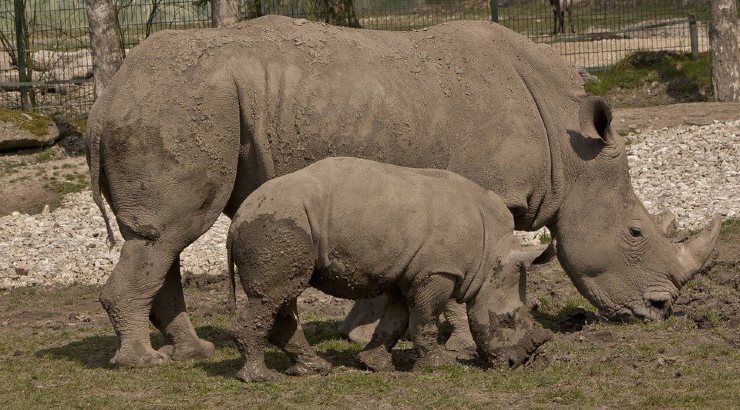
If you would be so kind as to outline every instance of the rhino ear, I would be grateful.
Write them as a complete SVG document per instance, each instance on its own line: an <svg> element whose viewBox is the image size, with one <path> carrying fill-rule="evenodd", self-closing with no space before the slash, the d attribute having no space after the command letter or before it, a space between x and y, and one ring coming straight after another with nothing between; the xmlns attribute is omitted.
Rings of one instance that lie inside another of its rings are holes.
<svg viewBox="0 0 740 410"><path fill-rule="evenodd" d="M606 142L610 142L612 136L610 126L612 119L612 110L603 98L595 96L588 96L581 99L579 111L579 116L581 132L586 135L593 138L599 138Z"/></svg>
<svg viewBox="0 0 740 410"><path fill-rule="evenodd" d="M554 239L550 244L527 247L511 251L509 255L509 261L522 268L526 269L533 265L543 264L548 262L556 256L556 247Z"/></svg>

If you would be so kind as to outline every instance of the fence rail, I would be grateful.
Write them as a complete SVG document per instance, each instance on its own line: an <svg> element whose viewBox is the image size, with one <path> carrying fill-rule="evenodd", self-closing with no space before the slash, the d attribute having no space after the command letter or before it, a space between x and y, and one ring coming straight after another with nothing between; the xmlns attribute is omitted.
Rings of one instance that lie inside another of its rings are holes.
<svg viewBox="0 0 740 410"><path fill-rule="evenodd" d="M708 18L709 0L575 0L571 10L564 14L563 32L555 33L557 18L548 0L353 0L359 25L367 29L394 30L413 30L451 20L493 20L536 41L550 44L571 64L591 70L596 70L613 65L630 53L640 50L692 52L691 28L695 32L693 52L702 52L708 49ZM0 107L32 109L60 116L73 117L85 115L93 103L92 74L92 60L89 49L88 27L83 0L5 0L0 5ZM125 52L157 30L210 27L210 7L205 0L115 0ZM323 16L322 0L243 0L244 15L277 14L321 20Z"/></svg>

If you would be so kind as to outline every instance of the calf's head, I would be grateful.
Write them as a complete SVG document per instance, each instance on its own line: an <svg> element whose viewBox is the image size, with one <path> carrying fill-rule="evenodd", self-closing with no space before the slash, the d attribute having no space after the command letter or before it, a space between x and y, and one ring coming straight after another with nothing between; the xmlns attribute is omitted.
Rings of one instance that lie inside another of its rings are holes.
<svg viewBox="0 0 740 410"><path fill-rule="evenodd" d="M665 230L673 222L663 217L659 223L649 214L634 192L629 178L626 151L622 139L615 135L610 128L611 112L605 101L597 97L586 97L581 101L580 116L580 132L570 132L570 143L575 157L571 159L566 190L556 222L551 226L558 241L558 258L578 290L606 316L611 318L655 320L667 317L680 289L706 262L716 243L721 223L720 217L715 217L710 226L690 241L676 243L667 238Z"/></svg>

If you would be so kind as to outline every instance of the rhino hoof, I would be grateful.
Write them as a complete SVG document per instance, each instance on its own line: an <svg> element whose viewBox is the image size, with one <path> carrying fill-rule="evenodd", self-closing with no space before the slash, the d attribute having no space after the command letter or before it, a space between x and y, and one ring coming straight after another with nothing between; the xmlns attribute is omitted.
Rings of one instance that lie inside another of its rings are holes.
<svg viewBox="0 0 740 410"><path fill-rule="evenodd" d="M236 373L236 377L240 380L247 383L254 382L261 382L278 381L282 380L286 377L275 370L264 367L260 368L248 368L245 366L240 370Z"/></svg>
<svg viewBox="0 0 740 410"><path fill-rule="evenodd" d="M322 358L317 356L307 359L303 359L295 363L287 369L285 373L292 376L300 376L312 374L319 374L326 375L331 371L332 365Z"/></svg>
<svg viewBox="0 0 740 410"><path fill-rule="evenodd" d="M178 361L192 359L206 358L212 355L215 349L214 345L210 342L203 339L197 339L193 342L185 342L172 345L166 345L161 347L158 351L170 356L172 360Z"/></svg>
<svg viewBox="0 0 740 410"><path fill-rule="evenodd" d="M168 355L148 347L149 348L143 348L139 351L131 349L122 348L118 350L114 357L110 361L110 363L117 366L126 367L135 367L135 368L156 366L170 363L171 359Z"/></svg>
<svg viewBox="0 0 740 410"><path fill-rule="evenodd" d="M366 350L359 353L356 360L357 364L363 369L369 370L374 372L391 371L396 370L392 362L392 355L383 346L370 350Z"/></svg>

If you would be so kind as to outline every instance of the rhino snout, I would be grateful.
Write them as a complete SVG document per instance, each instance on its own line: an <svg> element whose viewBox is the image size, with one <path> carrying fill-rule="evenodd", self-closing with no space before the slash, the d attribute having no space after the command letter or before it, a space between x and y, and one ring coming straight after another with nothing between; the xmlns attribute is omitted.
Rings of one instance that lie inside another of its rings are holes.
<svg viewBox="0 0 740 410"><path fill-rule="evenodd" d="M631 309L634 316L645 321L663 320L672 314L672 304L676 297L675 295L669 292L647 292L644 296L644 304L636 306Z"/></svg>

